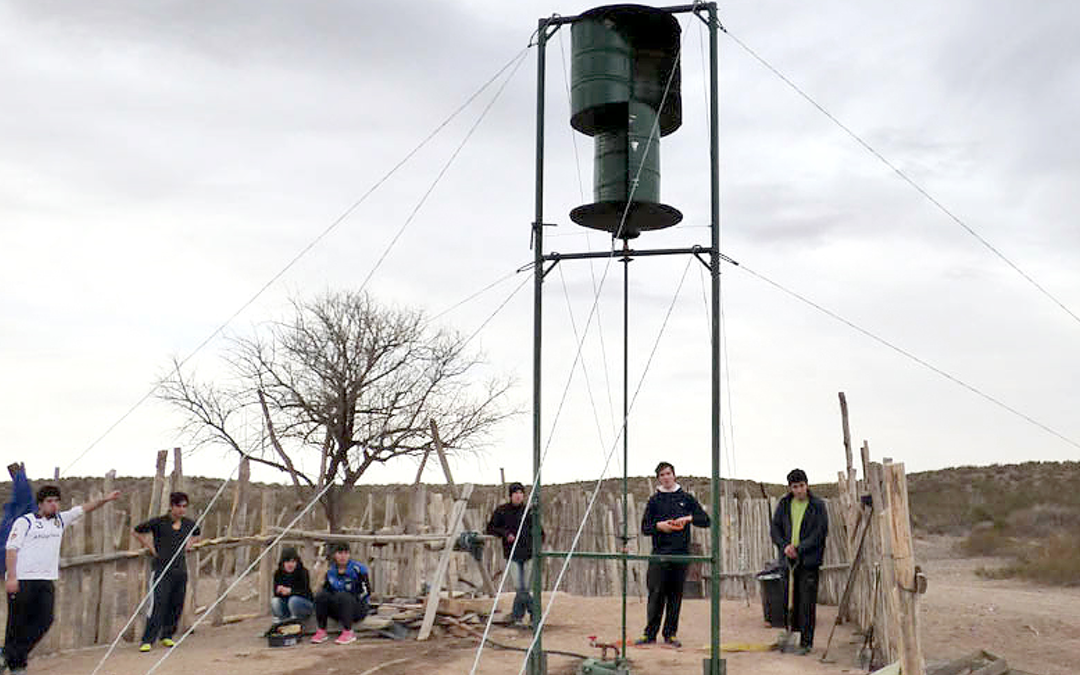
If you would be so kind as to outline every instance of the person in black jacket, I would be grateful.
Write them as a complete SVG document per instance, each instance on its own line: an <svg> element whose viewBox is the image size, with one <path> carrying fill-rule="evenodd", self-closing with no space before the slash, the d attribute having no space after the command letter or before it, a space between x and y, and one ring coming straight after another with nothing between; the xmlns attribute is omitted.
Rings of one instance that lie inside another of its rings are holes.
<svg viewBox="0 0 1080 675"><path fill-rule="evenodd" d="M676 480L673 464L661 461L655 469L660 485L648 501L642 518L641 533L653 537L653 554L689 554L691 537L688 525L710 527L710 518L695 498L683 490ZM678 647L682 645L676 638L682 599L688 564L683 562L670 562L650 561L647 572L647 584L649 595L647 609L647 622L643 638L637 639L636 644L650 644L655 642L663 620L663 635L665 643Z"/></svg>
<svg viewBox="0 0 1080 675"><path fill-rule="evenodd" d="M299 557L295 548L285 547L282 551L278 567L273 577L273 596L271 600L271 610L276 621L303 620L312 614L314 606L309 574Z"/></svg>
<svg viewBox="0 0 1080 675"><path fill-rule="evenodd" d="M169 498L169 512L133 527L133 536L154 555L152 584L156 584L152 596L152 603L139 650L148 653L155 639L159 637L164 646L171 647L176 644L172 639L181 617L185 598L188 575L185 553L199 538L200 530L195 521L185 516L189 501L185 492L172 492ZM152 540L147 538L147 534L152 535Z"/></svg>
<svg viewBox="0 0 1080 675"><path fill-rule="evenodd" d="M825 503L808 489L807 474L802 469L793 469L787 477L790 492L780 500L771 522L771 538L789 567L793 569L794 589L792 630L798 630L800 634L799 654L808 654L812 648L815 628L819 570L823 560L828 532L828 515ZM785 598L789 594L785 582Z"/></svg>
<svg viewBox="0 0 1080 675"><path fill-rule="evenodd" d="M532 548L532 511L526 512L525 487L519 482L513 482L508 487L508 494L510 501L499 506L495 510L486 528L486 533L501 538L504 553L516 591L509 622L513 624L522 621L527 610L531 620L535 620L530 590L535 567Z"/></svg>

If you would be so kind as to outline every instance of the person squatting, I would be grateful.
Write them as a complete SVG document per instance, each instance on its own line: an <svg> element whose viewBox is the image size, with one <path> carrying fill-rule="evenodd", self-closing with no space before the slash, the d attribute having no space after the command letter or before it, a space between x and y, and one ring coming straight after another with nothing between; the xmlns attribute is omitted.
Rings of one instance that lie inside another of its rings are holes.
<svg viewBox="0 0 1080 675"><path fill-rule="evenodd" d="M317 629L310 642L316 644L326 642L329 638L327 631L328 618L334 618L342 626L342 631L335 643L341 645L349 644L356 641L356 637L352 630L353 624L367 616L369 608L370 589L368 568L362 563L352 559L349 545L343 542L332 545L332 559L321 590L315 597L315 609L317 624Z"/></svg>

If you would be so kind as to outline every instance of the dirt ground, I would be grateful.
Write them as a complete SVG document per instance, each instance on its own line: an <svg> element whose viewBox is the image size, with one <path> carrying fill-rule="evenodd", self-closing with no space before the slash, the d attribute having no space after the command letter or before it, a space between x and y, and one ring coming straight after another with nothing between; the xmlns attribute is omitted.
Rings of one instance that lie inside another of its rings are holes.
<svg viewBox="0 0 1080 675"><path fill-rule="evenodd" d="M1080 652L1080 589L1049 589L1020 582L982 579L973 573L978 567L1002 564L994 559L957 559L953 539L935 538L918 541L917 555L929 578L930 588L921 606L923 645L928 661L953 658L983 647L1008 659L1013 666L1042 675L1073 675ZM444 637L421 643L369 638L343 648L329 643L271 650L259 636L267 621L251 620L217 629L201 627L154 672L166 674L227 672L231 675L345 675L402 675L425 672L450 674L469 673L476 653L476 640ZM828 665L819 660L835 616L835 607L820 607L815 652L805 657L775 653L725 653L731 675L805 675L855 673L856 638L846 624L837 629ZM619 598L583 598L559 594L544 636L544 647L599 657L599 650L588 647L588 636L595 634L605 642L619 639L620 605ZM684 646L678 650L665 647L631 648L632 673L673 675L700 673L709 642L708 601L686 600L679 634ZM773 643L781 631L763 627L760 605L725 600L722 611L722 643ZM31 671L37 675L90 674L106 651L100 647L31 659ZM132 675L146 672L166 653L162 647L144 655L123 644L99 671L103 675ZM519 672L522 662L521 652L485 648L477 674L492 675ZM497 627L491 634L496 641L515 647L527 647L531 634L519 629ZM643 598L628 598L628 637L639 634L645 613ZM580 659L552 655L549 660L550 675L571 675ZM500 600L500 608L509 608L509 596Z"/></svg>

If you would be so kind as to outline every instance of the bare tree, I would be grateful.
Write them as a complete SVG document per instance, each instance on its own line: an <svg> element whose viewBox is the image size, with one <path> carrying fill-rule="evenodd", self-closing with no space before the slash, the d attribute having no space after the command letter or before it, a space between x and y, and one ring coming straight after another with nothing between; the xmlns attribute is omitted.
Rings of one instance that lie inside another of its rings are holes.
<svg viewBox="0 0 1080 675"><path fill-rule="evenodd" d="M466 350L466 340L458 333L430 326L420 311L382 307L364 293L338 292L292 303L292 315L286 320L264 324L250 337L232 338L226 357L226 375L213 383L197 381L175 363L170 375L162 380L158 396L185 413L185 429L197 444L221 444L288 475L299 499L305 501L331 483L321 501L332 531L341 529L341 491L350 489L372 465L422 453L432 447L429 419L437 419L443 444L453 452L476 451L494 426L511 414L503 404L510 381L492 377L478 382L483 365L480 355ZM266 434L254 434L244 425L255 417Z"/></svg>

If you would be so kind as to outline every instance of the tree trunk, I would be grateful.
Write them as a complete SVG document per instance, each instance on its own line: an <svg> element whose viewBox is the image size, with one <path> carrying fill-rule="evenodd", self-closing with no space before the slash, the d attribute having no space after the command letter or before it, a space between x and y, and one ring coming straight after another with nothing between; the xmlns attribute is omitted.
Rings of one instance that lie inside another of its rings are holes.
<svg viewBox="0 0 1080 675"><path fill-rule="evenodd" d="M342 500L341 487L337 485L331 485L322 498L322 503L330 532L335 533L339 533L344 524L341 522L342 514Z"/></svg>

